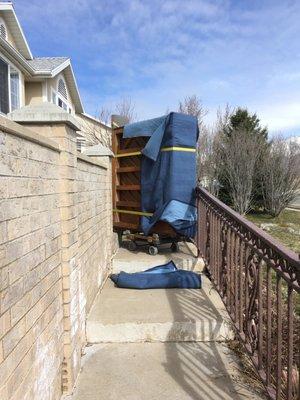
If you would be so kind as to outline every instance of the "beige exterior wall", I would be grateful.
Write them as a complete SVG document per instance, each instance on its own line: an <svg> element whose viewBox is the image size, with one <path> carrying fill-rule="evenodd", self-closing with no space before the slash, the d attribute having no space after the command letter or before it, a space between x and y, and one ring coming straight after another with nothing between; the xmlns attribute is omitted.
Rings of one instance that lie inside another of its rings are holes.
<svg viewBox="0 0 300 400"><path fill-rule="evenodd" d="M43 100L43 86L42 88L43 83L41 82L26 82L25 85L25 105L35 105L39 104L44 101Z"/></svg>
<svg viewBox="0 0 300 400"><path fill-rule="evenodd" d="M58 400L63 392L70 392L80 369L82 348L85 343L85 317L110 268L112 253L111 176L109 161L99 162L84 156L77 156L75 131L63 124L55 125L32 125L31 129L26 129L0 116L0 333L0 400Z"/></svg>

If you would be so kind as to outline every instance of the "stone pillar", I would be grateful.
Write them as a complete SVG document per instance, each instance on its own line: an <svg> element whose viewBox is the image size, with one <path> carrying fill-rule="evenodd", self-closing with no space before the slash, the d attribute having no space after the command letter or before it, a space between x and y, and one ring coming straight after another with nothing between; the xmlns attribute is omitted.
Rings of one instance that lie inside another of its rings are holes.
<svg viewBox="0 0 300 400"><path fill-rule="evenodd" d="M64 331L63 338L64 359L62 369L62 387L64 393L70 393L80 369L81 350L85 342L84 331L84 321L79 312L80 282L77 265L78 239L78 217L76 201L77 195L76 168L77 163L76 136L76 131L80 129L76 119L59 107L48 102L37 106L26 106L10 114L11 119L28 127L32 130L57 142L61 150L60 157L60 195L61 237L61 269L63 320Z"/></svg>

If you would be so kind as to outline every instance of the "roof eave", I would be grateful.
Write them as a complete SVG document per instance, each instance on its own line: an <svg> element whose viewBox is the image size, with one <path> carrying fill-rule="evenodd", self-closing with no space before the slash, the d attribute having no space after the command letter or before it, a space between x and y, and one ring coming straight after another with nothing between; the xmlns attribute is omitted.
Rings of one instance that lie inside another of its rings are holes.
<svg viewBox="0 0 300 400"><path fill-rule="evenodd" d="M18 32L21 38L24 48L19 49L19 51L26 59L30 60L34 59L30 49L24 33L22 28L20 24L13 6L12 2L0 2L1 11L7 12L12 14L15 21L16 26L19 32Z"/></svg>
<svg viewBox="0 0 300 400"><path fill-rule="evenodd" d="M32 60L33 58L33 56L29 47L29 45L27 41L23 30L20 24L14 9L14 7L12 4L12 8L16 22L22 36L27 53L27 55L24 54L24 58Z"/></svg>
<svg viewBox="0 0 300 400"><path fill-rule="evenodd" d="M21 53L12 46L4 39L0 37L0 48L2 47L7 54L12 57L13 61L18 63L18 67L20 67L28 73L30 74L34 74L34 70L33 69L28 63Z"/></svg>
<svg viewBox="0 0 300 400"><path fill-rule="evenodd" d="M71 63L70 62L70 67L74 81L74 82L78 97L78 111L76 112L84 113L83 103L82 102L79 90L75 76Z"/></svg>
<svg viewBox="0 0 300 400"><path fill-rule="evenodd" d="M74 73L71 63L70 59L68 59L68 65L62 70L60 72L69 68L69 70L71 74L71 83L73 87L72 89L71 95L73 99L75 106L75 112L78 113L84 113L84 110L80 95L78 87Z"/></svg>
<svg viewBox="0 0 300 400"><path fill-rule="evenodd" d="M70 61L69 57L67 60L62 63L54 69L51 72L52 77L54 77L61 72L71 64Z"/></svg>

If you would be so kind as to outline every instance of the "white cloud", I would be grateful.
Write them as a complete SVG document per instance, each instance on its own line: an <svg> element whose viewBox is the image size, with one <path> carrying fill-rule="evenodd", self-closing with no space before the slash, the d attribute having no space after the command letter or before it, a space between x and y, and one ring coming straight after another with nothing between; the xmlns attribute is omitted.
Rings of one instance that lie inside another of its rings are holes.
<svg viewBox="0 0 300 400"><path fill-rule="evenodd" d="M270 131L276 132L280 131L289 130L295 129L296 130L300 128L300 99L299 102L292 103L272 104L265 105L261 104L259 108L259 113L262 123L268 126Z"/></svg>
<svg viewBox="0 0 300 400"><path fill-rule="evenodd" d="M231 2L227 0L147 0L89 0L65 0L60 2L49 0L41 5L40 0L15 0L16 10L33 46L34 53L40 55L69 55L74 59L79 83L87 109L91 114L102 103L108 103L125 96L130 96L136 101L140 117L150 117L162 113L168 108L176 108L180 97L194 93L199 95L210 112L208 117L212 119L217 106L227 104L244 106L255 111L272 130L293 129L300 128L299 112L300 94L300 23L300 2L292 1Z"/></svg>

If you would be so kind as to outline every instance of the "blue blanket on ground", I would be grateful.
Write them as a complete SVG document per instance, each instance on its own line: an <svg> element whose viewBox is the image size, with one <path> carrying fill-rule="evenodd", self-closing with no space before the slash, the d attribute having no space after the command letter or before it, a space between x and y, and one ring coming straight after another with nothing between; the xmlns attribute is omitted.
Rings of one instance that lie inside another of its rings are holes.
<svg viewBox="0 0 300 400"><path fill-rule="evenodd" d="M129 273L121 272L118 274L112 274L110 278L117 286L121 288L143 289L170 288L197 289L201 288L201 276L191 271L178 270L173 261L170 261L169 263L152 268L142 272L134 273Z"/></svg>
<svg viewBox="0 0 300 400"><path fill-rule="evenodd" d="M198 128L197 119L192 116L173 112L166 116L131 124L124 127L124 138L143 136L151 137L142 151L141 176L141 206L143 212L153 212L153 217L141 216L141 229L147 235L156 222L160 220L167 222L174 228L176 232L186 237L194 237L196 229L196 213L194 189L196 185L196 152L187 150L195 149L198 137Z"/></svg>

